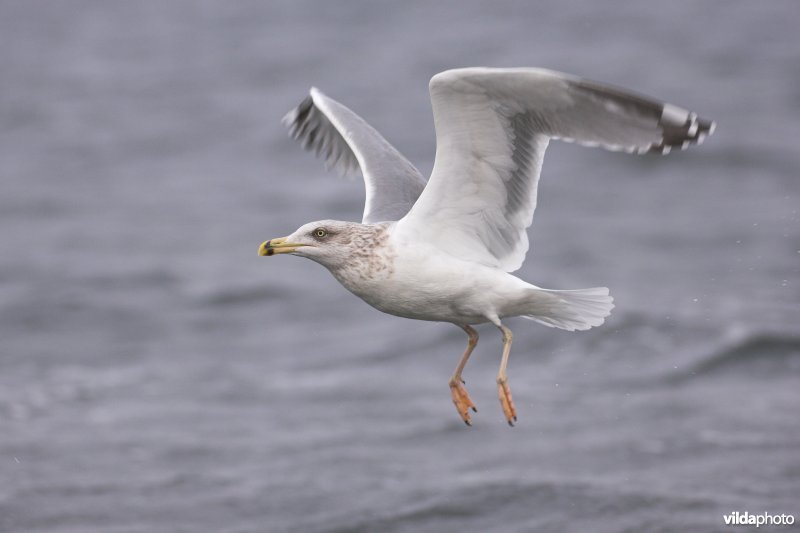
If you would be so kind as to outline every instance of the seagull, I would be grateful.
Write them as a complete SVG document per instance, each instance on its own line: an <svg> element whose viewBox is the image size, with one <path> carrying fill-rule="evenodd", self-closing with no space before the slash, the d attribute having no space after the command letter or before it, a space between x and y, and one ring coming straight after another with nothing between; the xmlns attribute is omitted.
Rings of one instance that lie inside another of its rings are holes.
<svg viewBox="0 0 800 533"><path fill-rule="evenodd" d="M502 353L496 380L499 399L506 422L512 427L518 418L506 374L513 333L501 320L517 316L567 331L585 330L602 324L614 306L607 287L572 290L552 290L539 287L510 274L521 267L529 246L527 234L537 202L537 187L545 151L551 138L630 153L662 153L700 143L714 131L714 123L676 106L571 75L539 68L471 68L452 69L434 75L429 84L436 134L436 157L428 182L411 163L364 120L348 108L312 87L308 96L283 118L292 136L342 174L362 174L367 195L361 223L321 219L303 225L289 236L267 240L259 247L259 256L291 254L311 259L325 267L348 290L381 312L412 319L451 323L466 331L469 342L449 381L452 400L462 420L471 426L470 410L477 412L461 375L480 337L473 325L491 323L502 332Z"/></svg>

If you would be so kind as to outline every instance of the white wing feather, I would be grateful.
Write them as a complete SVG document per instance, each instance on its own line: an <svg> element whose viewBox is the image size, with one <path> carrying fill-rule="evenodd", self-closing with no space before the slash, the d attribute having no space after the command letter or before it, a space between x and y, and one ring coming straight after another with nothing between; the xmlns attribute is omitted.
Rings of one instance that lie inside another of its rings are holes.
<svg viewBox="0 0 800 533"><path fill-rule="evenodd" d="M425 181L417 169L374 129L350 109L325 95L315 88L311 88L309 97L286 115L282 121L289 127L291 137L301 141L304 147L324 156L327 167L334 167L342 174L355 173L358 169L364 177L366 197L362 223L398 220L405 215L420 195L425 186Z"/></svg>
<svg viewBox="0 0 800 533"><path fill-rule="evenodd" d="M428 243L457 257L510 271L520 268L528 248L526 229L531 224L536 202L536 191L544 153L550 139L559 139L632 152L667 152L674 146L684 147L701 141L713 131L714 123L698 120L694 113L621 90L549 70L528 68L507 69L467 68L442 72L431 79L430 88L437 140L436 159L429 183L412 209L398 224L396 232Z"/></svg>

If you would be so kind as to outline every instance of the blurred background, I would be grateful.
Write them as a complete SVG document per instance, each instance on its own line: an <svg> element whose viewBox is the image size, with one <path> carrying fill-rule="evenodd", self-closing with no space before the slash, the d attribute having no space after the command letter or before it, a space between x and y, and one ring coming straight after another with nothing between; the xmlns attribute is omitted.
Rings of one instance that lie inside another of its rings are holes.
<svg viewBox="0 0 800 533"><path fill-rule="evenodd" d="M50 1L2 0L0 12L0 532L547 531L720 531L730 511L800 514L800 222L798 218L800 111L800 4L794 1L746 2L374 2ZM630 88L716 119L718 130L702 147L666 156L628 156L553 142L546 158L528 259L518 276L550 289L608 285L618 305L604 326L581 334L556 331L520 319L507 322L516 333L508 374L521 420L515 429L506 427L494 389L501 339L493 327L481 327L482 339L464 375L479 411L467 429L451 405L447 383L467 338L452 325L410 321L380 314L344 290L322 267L296 257L258 258L257 245L317 218L360 219L363 197L361 180L340 180L288 138L279 120L315 86L358 112L428 175L436 149L426 83L433 74L448 68L479 65L547 67Z"/></svg>

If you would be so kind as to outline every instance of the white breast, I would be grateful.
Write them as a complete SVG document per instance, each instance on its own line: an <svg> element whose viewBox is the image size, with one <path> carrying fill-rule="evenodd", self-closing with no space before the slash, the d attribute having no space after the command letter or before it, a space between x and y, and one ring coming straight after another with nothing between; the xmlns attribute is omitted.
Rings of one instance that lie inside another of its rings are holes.
<svg viewBox="0 0 800 533"><path fill-rule="evenodd" d="M519 284L525 284L507 273L453 257L436 250L425 244L416 244L412 241L399 242L395 239L390 238L381 252L382 256L368 261L355 261L332 272L347 289L374 307L386 313L413 319L462 323L478 323L486 321L486 315L495 312L498 298L519 289ZM372 264L371 269L364 264Z"/></svg>

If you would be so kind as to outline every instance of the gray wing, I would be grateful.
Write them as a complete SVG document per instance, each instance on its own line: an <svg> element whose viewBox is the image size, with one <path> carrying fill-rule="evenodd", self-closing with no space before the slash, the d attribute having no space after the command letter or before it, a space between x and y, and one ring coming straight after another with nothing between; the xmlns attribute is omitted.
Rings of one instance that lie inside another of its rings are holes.
<svg viewBox="0 0 800 533"><path fill-rule="evenodd" d="M342 174L354 174L359 170L364 178L366 197L362 223L399 220L406 214L424 189L426 182L416 168L372 127L350 109L325 95L316 88L312 88L308 97L284 117L283 123L289 127L290 136L301 141L305 149L312 150L324 158L326 166L335 168Z"/></svg>
<svg viewBox="0 0 800 533"><path fill-rule="evenodd" d="M557 72L530 68L507 69L467 68L442 72L431 79L430 88L435 123L437 146L435 163L428 185L409 213L397 225L396 232L428 243L457 257L510 271L520 268L528 249L526 228L530 226L537 200L537 188L543 157L550 139L559 139L631 152L667 152L674 147L686 148L689 144L698 143L713 131L714 125L685 110L625 91Z"/></svg>

